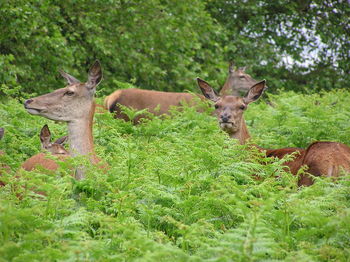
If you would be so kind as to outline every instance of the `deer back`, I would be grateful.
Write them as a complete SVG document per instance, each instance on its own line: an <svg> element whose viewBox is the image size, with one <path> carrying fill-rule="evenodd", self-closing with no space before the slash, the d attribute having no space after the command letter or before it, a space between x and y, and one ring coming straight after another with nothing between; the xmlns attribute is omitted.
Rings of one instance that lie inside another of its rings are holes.
<svg viewBox="0 0 350 262"><path fill-rule="evenodd" d="M120 105L128 107L138 111L140 110L147 109L151 114L159 115L168 114L171 106L180 106L183 101L193 106L193 97L195 96L189 93L167 92L149 90L145 90L134 88L129 89L124 89L118 90L114 92L110 95L106 97L104 102L105 108L111 112L115 112L115 117L123 119L127 121L129 120L127 116L123 114ZM138 116L135 122L138 122L140 118L145 117L144 116Z"/></svg>

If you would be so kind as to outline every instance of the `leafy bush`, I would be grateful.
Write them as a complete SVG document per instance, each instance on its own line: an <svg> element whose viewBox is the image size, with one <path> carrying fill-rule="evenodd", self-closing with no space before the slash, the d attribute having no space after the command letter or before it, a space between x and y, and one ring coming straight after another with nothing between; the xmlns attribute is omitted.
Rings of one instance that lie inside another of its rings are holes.
<svg viewBox="0 0 350 262"><path fill-rule="evenodd" d="M1 175L8 184L0 189L0 261L117 261L121 260L136 261L279 261L346 261L350 259L349 222L350 217L349 176L335 182L327 179L319 179L312 187L300 189L296 188L296 178L282 169L281 162L262 158L229 138L220 131L208 107L203 114L186 106L182 112L174 111L173 116L162 119L155 117L137 126L115 119L109 113L95 114L94 135L97 154L109 164L108 174L94 167L88 168L87 179L79 182L70 177L69 163L61 163L60 169L49 176L40 171L27 172L18 169L22 161L39 151L39 132L43 124L48 123L54 138L66 134L66 127L28 114L16 100L11 99L0 105L0 125L6 128L4 139L0 141L0 148L6 152L0 159L11 167L11 173ZM292 93L284 93L269 96L269 105L263 101L248 108L246 118L254 140L265 147L304 146L314 140L323 139L335 140L350 143L348 136L350 125L346 114L349 110L349 92L333 91L319 95L303 95ZM38 196L30 188L46 192L46 196ZM259 175L260 180L253 179L251 175Z"/></svg>

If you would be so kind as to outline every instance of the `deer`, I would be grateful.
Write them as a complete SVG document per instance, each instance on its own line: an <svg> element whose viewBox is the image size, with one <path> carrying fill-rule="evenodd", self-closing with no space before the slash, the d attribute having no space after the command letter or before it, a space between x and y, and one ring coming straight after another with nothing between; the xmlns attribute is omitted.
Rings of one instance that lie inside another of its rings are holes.
<svg viewBox="0 0 350 262"><path fill-rule="evenodd" d="M264 149L260 147L256 146L259 150L265 151L267 157L273 157L282 158L288 154L295 153L297 157L285 163L293 175L297 175L299 169L304 165L308 168L304 170L314 176L329 176L338 177L342 169L345 172L350 172L350 148L346 145L341 143L316 141L310 145L307 149L297 148ZM197 78L198 84L204 96L208 99L214 102L215 114L222 130L226 132L230 137L238 140L240 144L244 144L251 138L244 119L244 112L247 108L249 104L259 99L266 88L265 82L267 81L263 80L253 85L248 91L244 97L240 97L231 95L220 95L204 80ZM313 178L306 174L299 177L298 186L309 186L313 184Z"/></svg>
<svg viewBox="0 0 350 262"><path fill-rule="evenodd" d="M182 103L185 102L190 105L193 105L193 99L195 95L189 93L179 92L166 92L150 90L146 90L135 88L131 88L125 89L118 90L114 92L105 98L104 103L105 108L110 112L115 114L115 118L119 118L129 122L130 120L127 115L122 112L120 105L128 107L138 111L146 109L151 113L157 116L165 114L169 114L169 110L171 106L181 106ZM145 114L137 116L132 120L135 124L139 123L142 118L145 118Z"/></svg>
<svg viewBox="0 0 350 262"><path fill-rule="evenodd" d="M68 83L66 87L58 89L50 93L26 100L24 106L28 113L44 117L56 121L62 121L67 123L68 131L69 148L70 156L74 157L79 156L86 156L92 164L97 164L101 161L96 155L94 151L93 134L92 136L93 119L95 111L95 106L94 95L97 87L100 83L102 79L102 69L98 59L89 69L87 82L83 83L74 77L61 70L60 73ZM85 169L82 165L76 168L75 177L78 181L85 178Z"/></svg>
<svg viewBox="0 0 350 262"><path fill-rule="evenodd" d="M6 171L5 172L9 171L10 167L3 163L0 163L0 178L2 174L1 170L2 171ZM3 137L5 132L5 129L4 128L0 128L0 141ZM5 184L4 182L0 180L0 187L4 186ZM5 154L4 152L0 150L0 156Z"/></svg>
<svg viewBox="0 0 350 262"><path fill-rule="evenodd" d="M241 96L247 93L251 86L255 85L258 81L252 78L249 74L245 73L246 65L245 67L241 67L237 69L234 68L234 63L232 62L231 61L229 65L228 76L225 83L221 89L219 93L222 96L226 95Z"/></svg>
<svg viewBox="0 0 350 262"><path fill-rule="evenodd" d="M169 114L170 107L175 106L180 106L184 102L193 107L196 103L193 98L198 97L202 99L204 98L200 95L181 92L167 92L150 90L146 90L135 88L131 88L129 89L125 89L117 90L105 98L104 103L105 108L110 112L115 114L115 118L119 118L127 121L131 120L122 111L120 105L129 107L139 111L140 110L146 109L151 113L158 116L165 114ZM251 78L249 75L245 74L243 69L234 70L232 62L229 66L229 75L221 91L223 93L227 93L229 94L239 92L236 90L245 90L257 81ZM145 115L138 115L133 121L135 124L139 123L140 119L145 117Z"/></svg>
<svg viewBox="0 0 350 262"><path fill-rule="evenodd" d="M47 125L44 125L41 130L40 135L41 147L44 152L39 153L31 157L24 162L21 167L27 171L32 171L35 167L40 166L48 170L57 170L59 166L55 160L46 157L48 153L59 158L62 161L69 156L69 152L65 149L63 145L67 141L67 136L62 137L56 140L55 142L51 143L51 133Z"/></svg>

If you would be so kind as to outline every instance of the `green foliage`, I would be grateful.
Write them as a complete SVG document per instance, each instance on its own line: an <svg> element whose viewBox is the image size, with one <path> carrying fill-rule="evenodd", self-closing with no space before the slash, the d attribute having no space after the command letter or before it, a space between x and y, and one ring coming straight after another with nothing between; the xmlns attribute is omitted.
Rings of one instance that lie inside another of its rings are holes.
<svg viewBox="0 0 350 262"><path fill-rule="evenodd" d="M340 0L330 1L319 0L303 1L285 1L281 0L267 1L250 1L228 0L207 0L207 10L218 22L225 29L224 33L226 37L221 44L225 52L225 59L233 59L238 65L251 67L250 71L256 79L268 79L268 85L279 88L284 87L289 90L302 91L307 93L323 90L329 90L335 88L347 88L349 81L350 64L349 47L349 21L350 7L348 2Z"/></svg>
<svg viewBox="0 0 350 262"><path fill-rule="evenodd" d="M350 257L349 226L350 212L349 191L350 185L348 176L335 182L328 179L319 179L312 187L300 189L296 188L296 178L282 169L283 160L275 162L262 157L231 139L219 130L215 118L209 115L211 109L207 108L200 114L193 108L185 107L182 112L173 111L173 116L162 119L154 117L136 126L124 121L115 119L108 112L95 115L94 133L96 153L110 165L106 174L96 167L88 167L87 179L77 182L71 176L69 166L87 160L83 159L70 159L50 176L43 171L26 172L18 169L22 161L39 151L39 133L43 124L48 123L54 139L66 134L66 126L54 123L43 118L29 115L17 101L11 99L0 105L0 126L5 127L5 136L0 142L0 147L5 153L0 160L10 166L11 172L2 174L1 179L8 184L0 189L0 261L223 261L348 261ZM304 146L315 139L338 140L350 144L348 136L350 125L345 113L349 111L349 92L333 91L315 95L301 95L290 92L269 96L270 105L262 101L248 107L246 118L254 140L265 147L292 146ZM259 176L260 180L253 179L253 175ZM37 195L38 190L47 195Z"/></svg>
<svg viewBox="0 0 350 262"><path fill-rule="evenodd" d="M228 61L234 60L238 66L248 65L248 71L256 79L267 79L269 86L298 91L312 92L347 87L349 80L349 6L347 1L247 1L227 0L216 1L210 0L176 1L150 0L146 1L104 0L97 1L85 0L74 1L40 0L35 1L14 0L0 2L0 26L2 30L0 37L0 98L11 97L27 97L32 93L40 94L63 86L58 69L63 69L85 82L85 71L95 59L99 59L103 65L105 89L101 93L108 94L119 87L118 82L130 82L146 89L170 91L198 91L194 79L198 76L207 79L218 88L226 79Z"/></svg>
<svg viewBox="0 0 350 262"><path fill-rule="evenodd" d="M86 76L83 72L96 58L101 61L104 71L104 90L106 94L116 89L115 80L130 81L144 88L169 91L197 89L193 81L200 72L204 77L218 78L218 67L224 72L227 63L221 59L222 52L215 40L220 37L221 30L209 16L202 1L161 1L157 0L147 1L76 1L72 2L52 1L31 1L18 0L14 1L2 1L0 5L1 25L4 30L0 37L0 56L2 93L14 96L23 96L27 93L42 93L62 86L57 69L62 68L84 82ZM16 92L6 91L13 88L20 90ZM224 62L225 66L217 66Z"/></svg>

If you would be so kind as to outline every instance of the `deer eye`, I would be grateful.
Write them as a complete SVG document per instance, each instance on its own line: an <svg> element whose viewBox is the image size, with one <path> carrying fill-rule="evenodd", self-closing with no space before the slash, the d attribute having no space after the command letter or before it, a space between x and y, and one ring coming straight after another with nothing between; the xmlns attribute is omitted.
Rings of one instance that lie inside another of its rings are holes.
<svg viewBox="0 0 350 262"><path fill-rule="evenodd" d="M246 108L246 106L242 105L239 107L241 110L245 110Z"/></svg>
<svg viewBox="0 0 350 262"><path fill-rule="evenodd" d="M75 93L72 91L66 91L64 94L64 95L69 96L73 96Z"/></svg>

